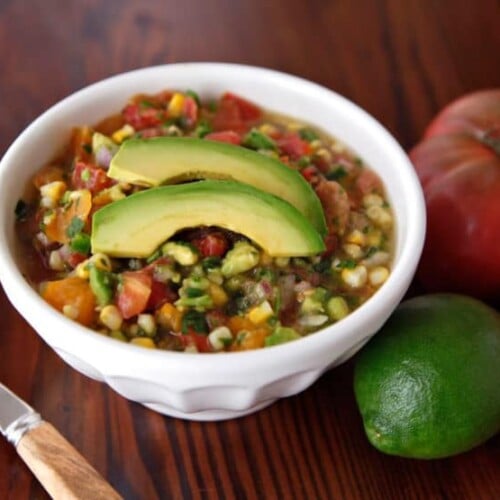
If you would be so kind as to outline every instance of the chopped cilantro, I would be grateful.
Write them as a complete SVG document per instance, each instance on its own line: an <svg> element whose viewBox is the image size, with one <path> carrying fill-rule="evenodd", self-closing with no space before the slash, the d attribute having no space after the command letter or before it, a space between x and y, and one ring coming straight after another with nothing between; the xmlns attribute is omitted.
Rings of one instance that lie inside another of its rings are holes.
<svg viewBox="0 0 500 500"><path fill-rule="evenodd" d="M188 310L183 316L181 324L181 330L183 334L187 334L191 330L200 333L208 333L208 327L206 323L204 314L200 312L192 310Z"/></svg>
<svg viewBox="0 0 500 500"><path fill-rule="evenodd" d="M336 265L337 270L338 269L351 269L355 268L357 264L355 260L351 259L346 259L341 261Z"/></svg>
<svg viewBox="0 0 500 500"><path fill-rule="evenodd" d="M313 268L316 272L323 273L330 269L331 264L329 260L328 259L324 259L313 265Z"/></svg>
<svg viewBox="0 0 500 500"><path fill-rule="evenodd" d="M210 124L206 121L205 120L201 120L194 131L194 135L197 137L202 138L204 137L211 132L212 132L212 128Z"/></svg>
<svg viewBox="0 0 500 500"><path fill-rule="evenodd" d="M205 295L205 291L199 288L189 287L185 289L185 295L189 298L196 298Z"/></svg>
<svg viewBox="0 0 500 500"><path fill-rule="evenodd" d="M379 248L374 246L370 246L367 250L365 256L365 258L371 257L374 254L379 250Z"/></svg>
<svg viewBox="0 0 500 500"><path fill-rule="evenodd" d="M334 180L336 181L341 179L347 175L347 171L345 169L342 165L337 165L333 167L333 170L327 173L326 176L328 180Z"/></svg>
<svg viewBox="0 0 500 500"><path fill-rule="evenodd" d="M304 167L308 166L311 162L311 157L306 155L304 155L299 159L297 163L299 167Z"/></svg>
<svg viewBox="0 0 500 500"><path fill-rule="evenodd" d="M144 99L146 100L141 100L139 104L141 108L153 108L155 107L153 103L151 101Z"/></svg>
<svg viewBox="0 0 500 500"><path fill-rule="evenodd" d="M307 128L304 128L299 130L299 136L304 140L308 142L311 142L318 139L319 137L316 132L311 129Z"/></svg>
<svg viewBox="0 0 500 500"><path fill-rule="evenodd" d="M220 267L221 263L221 261L220 257L212 256L211 257L207 257L201 262L202 266L205 271L219 267Z"/></svg>
<svg viewBox="0 0 500 500"><path fill-rule="evenodd" d="M73 238L74 237L79 233L81 232L84 226L84 221L80 218L76 216L71 219L71 221L69 225L66 229L66 234L69 238Z"/></svg>
<svg viewBox="0 0 500 500"><path fill-rule="evenodd" d="M217 102L214 100L213 100L208 103L207 107L210 112L216 112L217 110Z"/></svg>
<svg viewBox="0 0 500 500"><path fill-rule="evenodd" d="M361 158L357 157L354 160L355 164L358 166L364 166L363 160Z"/></svg>

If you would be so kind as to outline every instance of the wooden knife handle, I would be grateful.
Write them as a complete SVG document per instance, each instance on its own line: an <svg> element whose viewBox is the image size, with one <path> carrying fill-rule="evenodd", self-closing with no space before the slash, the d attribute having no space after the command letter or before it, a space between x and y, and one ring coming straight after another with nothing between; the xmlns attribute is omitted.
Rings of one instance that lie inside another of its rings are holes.
<svg viewBox="0 0 500 500"><path fill-rule="evenodd" d="M43 421L40 425L27 432L21 439L16 447L18 453L52 498L57 499L113 500L122 498L61 434L50 424Z"/></svg>

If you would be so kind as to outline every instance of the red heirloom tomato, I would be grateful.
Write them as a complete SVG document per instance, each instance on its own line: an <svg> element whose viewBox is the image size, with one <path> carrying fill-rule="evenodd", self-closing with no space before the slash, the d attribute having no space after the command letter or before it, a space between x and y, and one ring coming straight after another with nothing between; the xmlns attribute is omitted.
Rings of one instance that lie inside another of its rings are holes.
<svg viewBox="0 0 500 500"><path fill-rule="evenodd" d="M421 143L414 147L410 155L423 186L427 209L427 229L426 240L418 274L421 283L430 291L452 291L465 293L487 300L499 301L500 297L500 88L476 92L462 97L445 108L430 124Z"/></svg>

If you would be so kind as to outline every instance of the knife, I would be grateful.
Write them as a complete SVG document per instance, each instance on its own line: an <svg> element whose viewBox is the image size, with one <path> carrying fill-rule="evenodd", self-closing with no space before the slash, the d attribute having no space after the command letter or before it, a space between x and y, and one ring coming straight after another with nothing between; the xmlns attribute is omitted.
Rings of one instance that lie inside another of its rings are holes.
<svg viewBox="0 0 500 500"><path fill-rule="evenodd" d="M0 383L0 431L15 448L20 456L31 470L52 498L59 499L72 499L113 500L122 498L63 436L50 424L44 421L38 413L21 399Z"/></svg>

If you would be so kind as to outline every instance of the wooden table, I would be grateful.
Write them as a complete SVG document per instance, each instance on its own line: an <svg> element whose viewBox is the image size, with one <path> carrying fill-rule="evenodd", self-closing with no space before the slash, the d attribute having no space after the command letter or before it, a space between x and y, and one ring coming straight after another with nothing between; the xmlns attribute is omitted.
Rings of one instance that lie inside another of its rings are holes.
<svg viewBox="0 0 500 500"><path fill-rule="evenodd" d="M446 103L465 92L500 85L500 5L498 0L455 1L449 0L258 1L254 0L157 1L107 0L1 0L0 5L0 150L2 154L22 129L42 111L66 95L90 83L122 71L159 63L211 60L252 64L278 69L316 81L352 99L381 121L407 149L417 142L432 115ZM123 399L104 385L87 379L64 364L34 333L0 293L0 380L26 399L54 424L117 489L127 499L213 498L458 499L500 499L500 436L463 455L444 460L428 461L407 460L383 455L368 445L352 394L352 361L326 374L312 388L249 417L218 423L192 423L165 417ZM46 498L46 494L8 444L0 441L0 499Z"/></svg>

